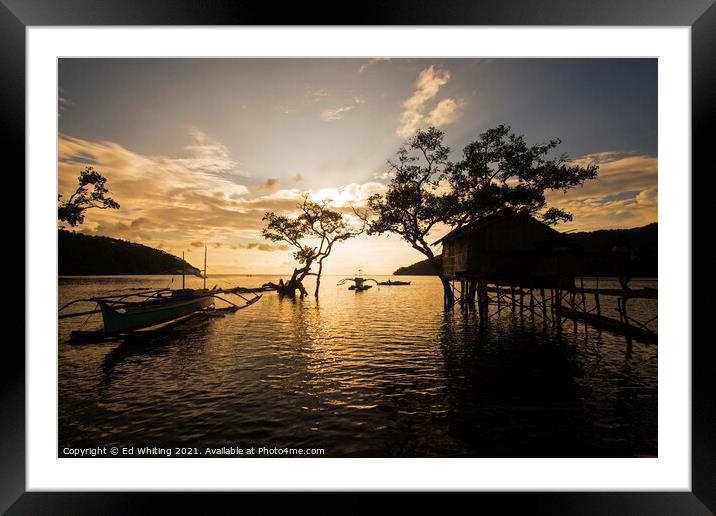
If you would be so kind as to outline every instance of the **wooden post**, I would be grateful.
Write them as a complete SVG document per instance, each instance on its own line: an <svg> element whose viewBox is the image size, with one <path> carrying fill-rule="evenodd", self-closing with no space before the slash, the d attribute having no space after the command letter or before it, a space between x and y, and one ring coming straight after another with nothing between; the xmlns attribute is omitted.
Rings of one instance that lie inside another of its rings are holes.
<svg viewBox="0 0 716 516"><path fill-rule="evenodd" d="M516 306L516 302L515 297L514 288L511 284L510 286L511 306L511 307L513 314L514 314Z"/></svg>
<svg viewBox="0 0 716 516"><path fill-rule="evenodd" d="M534 292L532 282L530 282L529 292L530 298L530 309L532 325L534 326L535 318Z"/></svg>
<svg viewBox="0 0 716 516"><path fill-rule="evenodd" d="M627 295L621 298L621 305L620 310L625 327L625 333L627 344L627 352L631 354L632 348L632 339L630 329L630 325L628 317L627 308Z"/></svg>
<svg viewBox="0 0 716 516"><path fill-rule="evenodd" d="M588 312L586 305L586 297L584 291L584 286L583 277L580 277L580 288L582 289L581 294L582 311L585 316L584 319L584 324L585 336L587 336L588 328L588 324L586 316Z"/></svg>
<svg viewBox="0 0 716 516"><path fill-rule="evenodd" d="M477 290L477 299L478 309L479 321L482 326L486 322L483 316L483 308L484 300L482 294L483 289L484 290L485 286L482 281L478 281L476 286Z"/></svg>
<svg viewBox="0 0 716 516"><path fill-rule="evenodd" d="M546 328L547 322L547 308L545 292L544 288L540 288L541 303L542 307L543 323Z"/></svg>
<svg viewBox="0 0 716 516"><path fill-rule="evenodd" d="M480 290L483 300L483 314L482 316L486 322L489 315L489 299L487 289L487 283L484 283L482 289Z"/></svg>
<svg viewBox="0 0 716 516"><path fill-rule="evenodd" d="M562 294L560 289L556 288L554 291L556 298L556 302L553 302L553 309L556 319L557 331L558 337L561 337L562 326L561 309Z"/></svg>

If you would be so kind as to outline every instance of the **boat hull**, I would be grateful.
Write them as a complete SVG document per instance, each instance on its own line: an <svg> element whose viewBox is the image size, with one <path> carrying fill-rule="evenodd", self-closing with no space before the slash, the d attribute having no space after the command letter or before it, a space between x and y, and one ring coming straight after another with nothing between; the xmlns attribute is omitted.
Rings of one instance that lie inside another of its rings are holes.
<svg viewBox="0 0 716 516"><path fill-rule="evenodd" d="M128 307L125 311L116 310L104 301L98 301L102 315L105 333L121 333L149 327L172 321L204 309L208 307L213 303L213 298L211 295L192 297L162 300L155 303L143 303L141 309Z"/></svg>

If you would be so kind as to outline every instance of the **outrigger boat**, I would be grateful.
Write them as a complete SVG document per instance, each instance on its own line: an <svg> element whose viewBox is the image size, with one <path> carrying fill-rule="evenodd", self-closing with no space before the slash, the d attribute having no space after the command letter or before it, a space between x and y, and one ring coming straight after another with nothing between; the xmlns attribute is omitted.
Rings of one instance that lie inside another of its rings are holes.
<svg viewBox="0 0 716 516"><path fill-rule="evenodd" d="M102 313L103 329L99 332L73 332L74 336L87 337L90 333L99 337L125 334L167 323L176 322L200 313L211 313L233 312L252 305L262 297L253 290L239 287L231 289L206 288L206 248L203 274L204 288L198 289L185 288L184 274L187 270L182 270L182 288L175 290L167 288L151 290L147 289L132 289L115 294L74 300L60 308L59 312L76 303L85 302L95 303L98 308L90 311L68 313L59 315L59 319ZM218 295L220 294L233 294L245 300L243 305L238 305ZM212 308L217 298L229 305L225 308ZM245 298L242 293L253 292L253 298Z"/></svg>
<svg viewBox="0 0 716 516"><path fill-rule="evenodd" d="M213 292L205 289L196 290L190 289L182 289L168 292L160 292L155 296L145 301L129 303L119 303L101 299L96 299L102 316L105 334L120 333L153 326L178 319L183 317L208 308L214 304Z"/></svg>
<svg viewBox="0 0 716 516"><path fill-rule="evenodd" d="M378 284L377 280L370 278L364 278L362 269L359 269L358 276L351 278L344 278L340 280L336 285L339 286L344 284L349 281L355 283L347 288L349 290L353 290L359 292L372 288L372 285L367 285L365 282L372 281Z"/></svg>

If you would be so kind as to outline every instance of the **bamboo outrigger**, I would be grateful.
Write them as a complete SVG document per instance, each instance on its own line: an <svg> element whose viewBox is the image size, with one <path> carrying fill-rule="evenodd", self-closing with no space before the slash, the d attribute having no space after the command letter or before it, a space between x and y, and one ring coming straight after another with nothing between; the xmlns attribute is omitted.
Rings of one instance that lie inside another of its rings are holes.
<svg viewBox="0 0 716 516"><path fill-rule="evenodd" d="M347 282L354 282L347 290L353 290L359 292L372 288L372 285L367 285L366 282L371 281L376 282L374 283L379 284L379 282L372 278L364 278L362 269L359 269L358 275L352 278L344 278L340 280L337 284L337 286L341 286Z"/></svg>
<svg viewBox="0 0 716 516"><path fill-rule="evenodd" d="M229 289L220 289L215 286L211 289L206 289L206 248L203 275L204 287L200 289L185 289L184 270L182 270L182 288L174 290L169 288L155 289L130 289L120 293L74 300L61 307L57 312L61 312L73 304L85 302L96 304L96 309L87 311L58 314L59 319L89 315L101 313L103 322L103 329L95 332L72 332L71 337L81 336L86 339L90 333L99 338L104 338L108 336L123 335L169 323L179 322L191 316L202 313L214 313L233 312L252 305L262 297L253 289L244 289L240 287ZM219 294L234 294L244 301L244 305L236 305ZM216 298L230 305L224 308L214 308ZM248 298L241 294L252 292L254 297Z"/></svg>

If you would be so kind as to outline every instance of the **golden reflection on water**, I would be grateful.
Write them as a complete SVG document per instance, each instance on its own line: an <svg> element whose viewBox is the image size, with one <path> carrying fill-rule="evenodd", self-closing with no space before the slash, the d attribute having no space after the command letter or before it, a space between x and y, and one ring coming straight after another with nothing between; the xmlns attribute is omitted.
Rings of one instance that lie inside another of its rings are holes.
<svg viewBox="0 0 716 516"><path fill-rule="evenodd" d="M440 285L436 278L413 276L411 286L377 287L358 293L334 285L337 278L325 277L319 301L312 296L301 300L282 299L268 292L257 304L223 318L197 321L150 341L80 345L66 344L68 334L84 321L70 318L59 323L60 445L153 442L222 446L228 442L325 448L328 456L624 456L656 455L657 349L637 344L632 354L626 355L623 337L568 324L559 343L549 331L507 311L491 320L487 330L481 330L474 313L443 312ZM165 286L166 277L132 278L61 278L59 303L113 289L147 285ZM257 286L276 277L212 277L219 286ZM632 307L632 313L646 316L657 310L655 302Z"/></svg>

